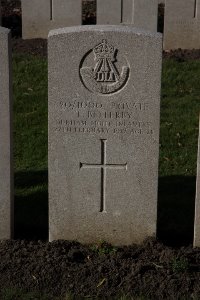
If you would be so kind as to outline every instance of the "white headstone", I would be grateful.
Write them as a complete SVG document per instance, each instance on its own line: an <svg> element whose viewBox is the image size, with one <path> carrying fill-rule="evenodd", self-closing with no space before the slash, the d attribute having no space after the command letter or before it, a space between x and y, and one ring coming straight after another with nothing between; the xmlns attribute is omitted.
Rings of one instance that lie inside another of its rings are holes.
<svg viewBox="0 0 200 300"><path fill-rule="evenodd" d="M12 237L12 231L13 221L12 217L13 211L13 174L12 145L11 122L12 91L11 76L11 56L10 49L11 51L10 38L10 30L0 27L0 239L8 239Z"/></svg>
<svg viewBox="0 0 200 300"><path fill-rule="evenodd" d="M49 37L49 146L49 220L50 240L60 239L75 240L86 243L91 243L103 240L117 245L139 243L149 236L156 236L159 134L160 89L162 54L162 36L136 29L132 26L113 26L92 26L74 27L51 31Z"/></svg>
<svg viewBox="0 0 200 300"><path fill-rule="evenodd" d="M120 24L122 21L122 7L121 0L97 0L97 24L105 24L103 25L112 24L110 25Z"/></svg>
<svg viewBox="0 0 200 300"><path fill-rule="evenodd" d="M82 0L22 0L22 35L24 39L39 38L47 38L50 30L53 29L70 26L81 25L82 23Z"/></svg>
<svg viewBox="0 0 200 300"><path fill-rule="evenodd" d="M132 24L136 27L137 27L155 32L157 32L158 9L158 0L123 0L123 15L122 20L123 18L123 23Z"/></svg>
<svg viewBox="0 0 200 300"><path fill-rule="evenodd" d="M200 247L200 121L199 123L199 134L198 149L197 166L197 172L196 189L196 193L195 210L195 223L194 240L194 246L199 247Z"/></svg>
<svg viewBox="0 0 200 300"><path fill-rule="evenodd" d="M97 24L118 24L122 23L130 25L130 24L143 29L152 31L157 32L158 7L158 0L97 0Z"/></svg>
<svg viewBox="0 0 200 300"><path fill-rule="evenodd" d="M182 48L183 49L199 49L200 47L200 0L166 0L165 9L164 34L164 49L166 50Z"/></svg>

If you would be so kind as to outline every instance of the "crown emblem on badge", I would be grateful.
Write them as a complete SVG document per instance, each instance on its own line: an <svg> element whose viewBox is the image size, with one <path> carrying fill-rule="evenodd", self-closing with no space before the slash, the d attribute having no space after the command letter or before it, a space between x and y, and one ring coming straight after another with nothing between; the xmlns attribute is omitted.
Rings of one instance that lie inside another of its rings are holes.
<svg viewBox="0 0 200 300"><path fill-rule="evenodd" d="M101 43L94 48L93 51L96 56L95 58L98 59L104 59L106 57L110 59L114 59L115 48L107 43L107 40L102 40L102 43Z"/></svg>
<svg viewBox="0 0 200 300"><path fill-rule="evenodd" d="M94 58L95 64L94 68L83 67L79 70L84 84L86 88L93 92L96 92L102 94L110 94L115 92L119 90L124 86L127 81L129 73L129 68L125 66L122 67L122 71L121 76L119 73L115 65L116 61L116 57L117 49L108 43L106 39L103 39L102 42L93 48Z"/></svg>

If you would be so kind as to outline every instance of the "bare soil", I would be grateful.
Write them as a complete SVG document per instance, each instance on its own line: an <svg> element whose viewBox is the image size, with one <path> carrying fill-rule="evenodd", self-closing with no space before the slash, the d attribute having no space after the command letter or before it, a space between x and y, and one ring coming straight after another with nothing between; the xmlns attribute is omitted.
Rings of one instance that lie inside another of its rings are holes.
<svg viewBox="0 0 200 300"><path fill-rule="evenodd" d="M184 247L177 249L164 246L155 240L149 239L140 246L133 245L128 247L123 247L115 248L106 244L102 244L90 246L85 246L76 242L62 241L56 241L51 243L47 243L39 241L16 241L12 240L0 242L0 290L7 287L21 289L25 291L38 291L48 295L48 299L52 299L53 296L64 296L68 293L72 293L77 300L79 297L86 298L113 299L117 296L123 295L130 296L144 296L148 299L199 299L200 295L200 249L194 249L191 247Z"/></svg>

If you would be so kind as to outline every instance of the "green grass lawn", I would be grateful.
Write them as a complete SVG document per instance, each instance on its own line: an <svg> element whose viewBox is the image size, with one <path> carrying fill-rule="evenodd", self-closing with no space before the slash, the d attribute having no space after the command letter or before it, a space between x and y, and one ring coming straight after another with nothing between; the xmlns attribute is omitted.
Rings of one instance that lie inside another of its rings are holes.
<svg viewBox="0 0 200 300"><path fill-rule="evenodd" d="M164 61L163 68L162 84L161 115L160 147L160 163L159 172L160 176L170 176L174 175L191 176L196 176L197 143L198 129L198 119L200 108L200 86L199 82L200 74L200 61L182 62L177 62L167 59L169 60Z"/></svg>
<svg viewBox="0 0 200 300"><path fill-rule="evenodd" d="M160 147L159 182L158 207L158 236L161 240L172 243L178 240L192 242L194 210L195 184L197 151L198 125L198 117L200 109L200 61L177 62L172 59L164 60L163 66L161 112ZM15 238L28 238L47 239L48 233L48 199L47 154L47 60L37 57L14 54L13 59L14 99L14 152L15 174ZM49 299L44 296L8 290L4 294L4 299ZM67 295L66 299L74 299Z"/></svg>
<svg viewBox="0 0 200 300"><path fill-rule="evenodd" d="M200 61L177 62L172 59L164 61L163 66L161 108L160 152L159 177L158 218L158 236L162 240L172 244L179 242L185 244L186 242L191 243L193 238L194 218L196 168L197 162L198 127L200 106L200 87L199 83L200 73Z"/></svg>
<svg viewBox="0 0 200 300"><path fill-rule="evenodd" d="M19 55L13 55L13 62L14 98L14 154L15 176L15 238L47 238L48 232L48 195L47 186L48 182L47 173L47 143L48 139L47 126L47 104L47 60L31 56Z"/></svg>
<svg viewBox="0 0 200 300"><path fill-rule="evenodd" d="M163 66L161 112L160 147L159 182L158 213L158 237L165 241L183 239L192 242L194 206L198 132L198 119L200 108L200 61L178 62L172 59L164 60ZM47 62L44 58L14 54L13 58L14 80L14 152L15 174L15 238L36 238L47 239L48 231L48 212L47 157Z"/></svg>

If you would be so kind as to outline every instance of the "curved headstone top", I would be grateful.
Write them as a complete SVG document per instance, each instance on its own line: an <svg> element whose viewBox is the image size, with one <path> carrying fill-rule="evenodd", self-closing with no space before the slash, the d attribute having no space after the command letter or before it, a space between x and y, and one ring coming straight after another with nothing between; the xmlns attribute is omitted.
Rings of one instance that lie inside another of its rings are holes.
<svg viewBox="0 0 200 300"><path fill-rule="evenodd" d="M10 31L9 29L5 28L0 26L0 34L3 35L8 35Z"/></svg>
<svg viewBox="0 0 200 300"><path fill-rule="evenodd" d="M162 54L162 35L136 29L131 26L87 26L66 28L52 31L49 36L48 44L49 80L49 194L49 236L51 241L57 239L77 240L86 243L93 243L102 240L117 245L140 243L148 237L156 235L159 134L160 106L160 93Z"/></svg>
<svg viewBox="0 0 200 300"><path fill-rule="evenodd" d="M73 33L92 32L100 32L104 33L109 32L117 32L134 34L139 35L150 36L155 38L162 39L162 35L161 33L149 31L144 29L131 26L127 24L122 24L120 25L93 25L75 26L67 27L56 29L50 31L48 36L49 38L54 35L64 34Z"/></svg>

